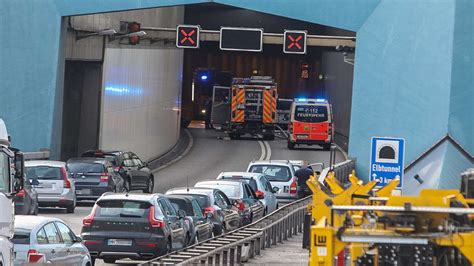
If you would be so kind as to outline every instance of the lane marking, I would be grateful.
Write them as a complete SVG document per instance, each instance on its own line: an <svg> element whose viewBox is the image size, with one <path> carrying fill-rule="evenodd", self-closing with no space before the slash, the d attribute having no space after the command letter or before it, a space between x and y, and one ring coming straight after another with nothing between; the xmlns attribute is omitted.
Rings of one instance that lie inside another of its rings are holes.
<svg viewBox="0 0 474 266"><path fill-rule="evenodd" d="M266 155L265 160L270 160L271 158L272 153L271 150L270 143L269 145L268 141L263 141L264 145L265 143L266 149Z"/></svg>
<svg viewBox="0 0 474 266"><path fill-rule="evenodd" d="M258 142L260 146L261 150L261 155L259 159L259 161L264 160L264 159L266 156L266 149L264 144L265 143L259 140Z"/></svg>

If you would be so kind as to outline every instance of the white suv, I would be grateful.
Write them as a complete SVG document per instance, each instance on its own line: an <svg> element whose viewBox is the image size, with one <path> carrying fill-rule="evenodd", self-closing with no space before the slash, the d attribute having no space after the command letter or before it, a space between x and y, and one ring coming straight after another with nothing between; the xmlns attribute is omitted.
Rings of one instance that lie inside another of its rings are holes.
<svg viewBox="0 0 474 266"><path fill-rule="evenodd" d="M295 172L298 168L293 165L291 161L285 160L270 160L266 161L253 161L248 164L247 172L260 173L264 174L270 182L273 188L277 186L278 190L275 194L277 198L279 203L289 203L298 199L297 189L297 179L295 176Z"/></svg>

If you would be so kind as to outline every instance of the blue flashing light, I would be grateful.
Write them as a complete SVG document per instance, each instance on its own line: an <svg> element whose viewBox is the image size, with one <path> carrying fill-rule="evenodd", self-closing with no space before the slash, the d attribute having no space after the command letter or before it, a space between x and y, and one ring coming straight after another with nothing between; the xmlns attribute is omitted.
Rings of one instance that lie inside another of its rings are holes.
<svg viewBox="0 0 474 266"><path fill-rule="evenodd" d="M297 103L298 102L303 102L308 100L305 98L296 98Z"/></svg>
<svg viewBox="0 0 474 266"><path fill-rule="evenodd" d="M201 78L201 80L207 80L208 78L208 76L206 75L202 75Z"/></svg>
<svg viewBox="0 0 474 266"><path fill-rule="evenodd" d="M327 100L322 98L317 98L316 101L319 102L324 102Z"/></svg>

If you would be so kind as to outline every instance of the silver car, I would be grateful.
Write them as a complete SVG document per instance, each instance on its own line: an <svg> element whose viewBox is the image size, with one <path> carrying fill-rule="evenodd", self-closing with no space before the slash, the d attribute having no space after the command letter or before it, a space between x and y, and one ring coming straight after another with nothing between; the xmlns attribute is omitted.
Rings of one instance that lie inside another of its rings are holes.
<svg viewBox="0 0 474 266"><path fill-rule="evenodd" d="M232 180L241 180L247 182L250 186L254 190L257 197L263 204L265 208L264 215L265 215L274 211L278 208L278 201L275 195L278 191L277 187L273 188L265 175L259 173L239 172L222 172L218 175L217 179Z"/></svg>
<svg viewBox="0 0 474 266"><path fill-rule="evenodd" d="M14 245L14 265L23 265L29 263L49 263L63 265L92 266L91 259L88 249L82 243L82 239L76 236L70 228L60 219L40 216L29 216L15 215L14 234L12 241Z"/></svg>
<svg viewBox="0 0 474 266"><path fill-rule="evenodd" d="M246 172L261 173L265 175L268 179L273 187L277 187L278 189L277 193L275 194L278 199L279 203L289 203L298 199L297 189L298 189L297 179L295 175L296 170L301 166L294 166L290 161L280 160L272 160L268 161L254 161L250 162Z"/></svg>
<svg viewBox="0 0 474 266"><path fill-rule="evenodd" d="M58 161L25 161L26 176L29 181L37 180L36 185L32 185L38 194L38 198L39 206L44 207L59 207L66 208L68 213L73 213L76 206L76 199L74 182L70 179L69 174L66 168L66 163Z"/></svg>

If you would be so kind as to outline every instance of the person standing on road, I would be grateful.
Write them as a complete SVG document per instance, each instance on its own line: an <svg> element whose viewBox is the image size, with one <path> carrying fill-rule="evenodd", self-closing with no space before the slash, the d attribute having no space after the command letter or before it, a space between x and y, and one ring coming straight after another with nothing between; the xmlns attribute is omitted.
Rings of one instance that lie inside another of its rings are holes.
<svg viewBox="0 0 474 266"><path fill-rule="evenodd" d="M314 174L312 169L308 167L303 167L305 168L298 169L295 173L296 178L297 176L297 183L298 185L297 190L298 198L300 199L308 196L312 194L311 190L309 188L306 183L307 180Z"/></svg>

